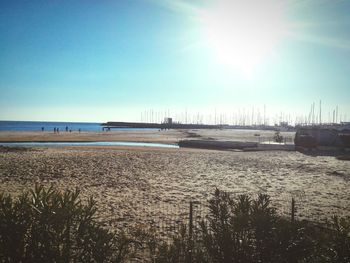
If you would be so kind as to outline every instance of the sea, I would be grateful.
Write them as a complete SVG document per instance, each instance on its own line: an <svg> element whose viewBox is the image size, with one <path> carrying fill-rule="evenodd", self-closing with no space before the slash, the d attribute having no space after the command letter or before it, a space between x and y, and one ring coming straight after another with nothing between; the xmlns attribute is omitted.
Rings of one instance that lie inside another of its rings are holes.
<svg viewBox="0 0 350 263"><path fill-rule="evenodd" d="M54 128L58 128L60 132L61 131L65 131L67 127L67 129L73 131L78 131L79 129L83 132L97 132L102 131L101 123L77 122L61 122L39 121L0 121L0 131L42 131L43 128L45 132L46 131L54 131ZM114 128L113 131L125 131L146 130L156 130L158 129L138 128Z"/></svg>
<svg viewBox="0 0 350 263"><path fill-rule="evenodd" d="M39 121L0 121L0 131L42 131L42 127L46 131L53 131L55 127L61 131L65 131L67 126L68 130L77 131L80 129L82 131L89 131L93 132L102 131L101 123L76 122L53 122L43 121L45 122Z"/></svg>
<svg viewBox="0 0 350 263"><path fill-rule="evenodd" d="M59 129L61 131L65 131L66 129L74 131L79 131L79 129L83 132L97 132L102 131L101 123L73 122L53 122L27 121L0 121L0 131L33 131L31 132L40 131L54 131L54 128ZM167 144L156 143L134 142L127 142L105 141L101 142L99 141L97 142L0 142L0 146L17 147L33 147L76 146L119 146L142 147L146 147L179 148L179 145ZM124 131L147 130L157 130L159 129L137 128L114 128L113 131Z"/></svg>

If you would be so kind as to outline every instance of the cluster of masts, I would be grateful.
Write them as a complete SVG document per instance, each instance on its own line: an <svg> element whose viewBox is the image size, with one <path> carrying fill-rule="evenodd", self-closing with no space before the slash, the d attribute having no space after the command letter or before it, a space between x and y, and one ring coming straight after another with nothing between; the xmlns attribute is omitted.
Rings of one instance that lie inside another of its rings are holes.
<svg viewBox="0 0 350 263"><path fill-rule="evenodd" d="M170 110L165 110L157 111L152 109L146 110L142 112L140 117L140 121L144 123L161 123L170 116L173 117L173 123L190 124L200 124L229 125L249 126L256 125L266 125L270 121L265 117L265 113L261 113L259 109L253 109L252 110L240 109L231 113L224 112L220 112L215 110L211 113L191 112L186 109L185 111L181 112L170 112Z"/></svg>
<svg viewBox="0 0 350 263"><path fill-rule="evenodd" d="M140 113L140 121L143 123L161 123L165 122L167 118L172 117L172 123L191 124L205 124L224 125L247 126L292 125L309 125L336 124L346 120L346 114L339 114L338 107L337 105L332 112L328 112L328 118L324 117L322 111L322 103L320 100L318 109L316 109L316 104L313 102L309 113L305 115L293 116L292 114L281 112L277 114L267 114L266 106L264 105L262 110L258 108L254 108L248 109L244 108L235 110L229 113L215 110L209 113L205 113L189 111L186 109L183 111L178 112L170 111L169 109L161 110L147 109Z"/></svg>
<svg viewBox="0 0 350 263"><path fill-rule="evenodd" d="M296 120L295 125L329 125L340 124L348 121L347 119L347 115L345 114L340 113L338 109L338 105L334 108L327 112L328 113L327 115L323 113L322 108L322 101L320 100L318 105L318 109L315 107L317 106L315 102L314 101L311 105L309 114L305 116L299 116Z"/></svg>

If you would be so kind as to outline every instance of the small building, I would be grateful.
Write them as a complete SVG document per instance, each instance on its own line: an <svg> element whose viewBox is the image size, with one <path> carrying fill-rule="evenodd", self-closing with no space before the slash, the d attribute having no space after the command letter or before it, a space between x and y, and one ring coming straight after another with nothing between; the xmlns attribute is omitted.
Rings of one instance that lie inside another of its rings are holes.
<svg viewBox="0 0 350 263"><path fill-rule="evenodd" d="M172 118L168 117L165 117L164 120L164 124L170 124L171 126L172 122Z"/></svg>

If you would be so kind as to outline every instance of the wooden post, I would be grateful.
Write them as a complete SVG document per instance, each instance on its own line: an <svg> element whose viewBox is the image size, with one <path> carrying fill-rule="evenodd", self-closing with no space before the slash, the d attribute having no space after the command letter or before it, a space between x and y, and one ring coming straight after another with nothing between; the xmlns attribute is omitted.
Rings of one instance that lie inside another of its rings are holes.
<svg viewBox="0 0 350 263"><path fill-rule="evenodd" d="M295 202L294 198L292 198L292 202L291 213L291 223L294 224L295 220Z"/></svg>
<svg viewBox="0 0 350 263"><path fill-rule="evenodd" d="M192 259L193 241L193 203L194 202L190 201L189 222L189 239L188 254L188 258L187 262L190 263L192 263Z"/></svg>

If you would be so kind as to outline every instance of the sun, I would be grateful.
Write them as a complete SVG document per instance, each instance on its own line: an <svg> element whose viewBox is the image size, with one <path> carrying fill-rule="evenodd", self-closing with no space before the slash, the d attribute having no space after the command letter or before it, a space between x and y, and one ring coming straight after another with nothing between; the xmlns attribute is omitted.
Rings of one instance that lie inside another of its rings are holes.
<svg viewBox="0 0 350 263"><path fill-rule="evenodd" d="M200 21L203 31L206 43L210 46L218 60L233 69L237 70L246 75L250 75L259 64L270 54L281 39L284 31L283 6L281 1L275 0L247 0L243 1L239 0L217 0L212 4L200 12Z"/></svg>

